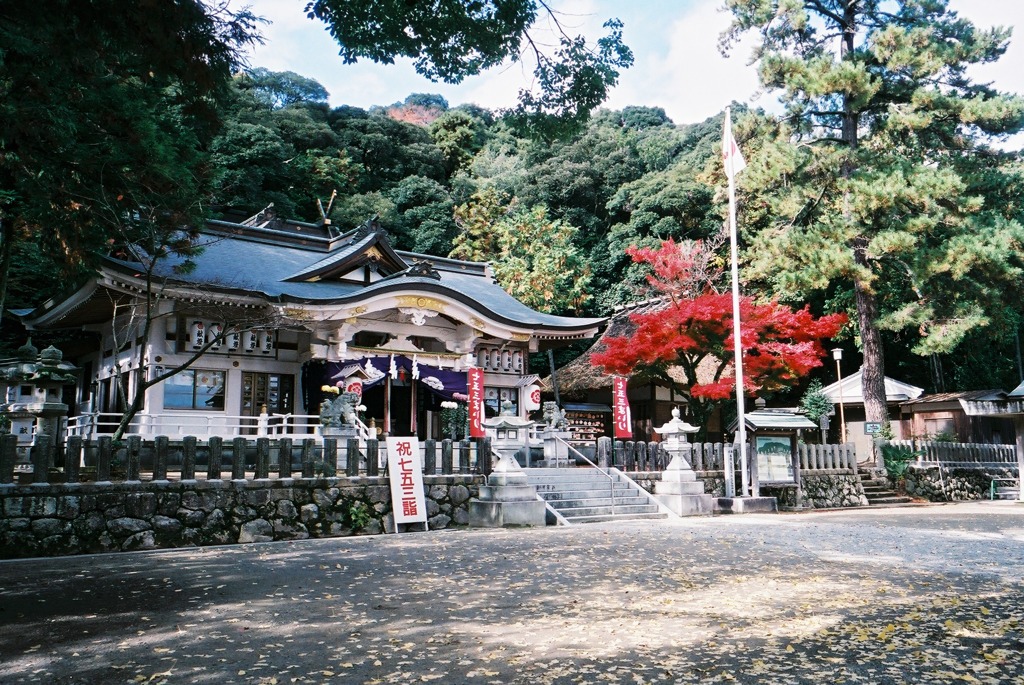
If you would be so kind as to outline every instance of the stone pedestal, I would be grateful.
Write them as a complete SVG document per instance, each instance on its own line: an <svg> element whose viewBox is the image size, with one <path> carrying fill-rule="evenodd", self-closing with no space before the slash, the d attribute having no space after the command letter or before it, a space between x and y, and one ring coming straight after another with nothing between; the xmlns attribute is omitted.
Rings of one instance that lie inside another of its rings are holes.
<svg viewBox="0 0 1024 685"><path fill-rule="evenodd" d="M512 456L501 455L496 462L493 472L488 478L488 484L480 487L479 498L469 501L469 526L477 527L543 526L546 522L546 504L538 497L536 487L529 485L526 474L521 469Z"/></svg>
<svg viewBox="0 0 1024 685"><path fill-rule="evenodd" d="M570 455L568 445L566 442L572 435L571 431L565 431L548 429L541 432L541 436L543 443L543 451L544 459L537 465L544 467L566 467L570 465Z"/></svg>
<svg viewBox="0 0 1024 685"><path fill-rule="evenodd" d="M778 513L777 499L773 497L720 497L715 499L714 513L727 514L773 513Z"/></svg>
<svg viewBox="0 0 1024 685"><path fill-rule="evenodd" d="M662 479L655 484L654 497L662 504L679 516L702 515L713 514L714 504L712 496L704 493L704 483L698 479L681 452L677 453L662 474Z"/></svg>

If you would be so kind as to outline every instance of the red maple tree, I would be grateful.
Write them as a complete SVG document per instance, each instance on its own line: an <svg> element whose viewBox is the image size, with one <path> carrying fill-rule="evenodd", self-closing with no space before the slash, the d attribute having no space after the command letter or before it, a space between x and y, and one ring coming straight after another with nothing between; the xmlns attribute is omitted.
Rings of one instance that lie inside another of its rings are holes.
<svg viewBox="0 0 1024 685"><path fill-rule="evenodd" d="M731 294L717 292L713 287L721 272L715 269L713 255L699 242L678 244L669 240L656 249L631 247L627 252L636 263L648 263L654 272L647 279L656 298L629 316L635 331L630 335L605 337L602 349L591 356L591 363L610 374L643 376L663 380L689 398L688 415L698 425L704 425L715 405L735 394L733 319ZM834 336L848 319L843 313L815 318L806 306L798 311L777 302L758 303L746 296L740 302L742 360L745 392L752 395L789 388L812 369L820 365L826 352L821 341Z"/></svg>

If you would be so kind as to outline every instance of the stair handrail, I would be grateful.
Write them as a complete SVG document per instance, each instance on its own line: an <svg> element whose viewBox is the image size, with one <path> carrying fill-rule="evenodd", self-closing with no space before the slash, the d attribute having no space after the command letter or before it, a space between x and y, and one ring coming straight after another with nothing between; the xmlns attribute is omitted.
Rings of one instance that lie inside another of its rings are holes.
<svg viewBox="0 0 1024 685"><path fill-rule="evenodd" d="M612 515L615 515L615 486L616 478L610 473L598 465L560 436L554 436L555 439L565 445L576 456L582 459L608 478L610 483L610 490Z"/></svg>
<svg viewBox="0 0 1024 685"><path fill-rule="evenodd" d="M611 472L606 471L596 464L561 437L555 436L555 438L563 443L573 452L585 461L593 466L603 473L612 480L613 496L612 494L613 511L614 513L614 484L616 476L633 485L637 491L641 492L650 502L658 507L659 512L668 514L670 518L680 519L682 518L659 500L620 469L610 466Z"/></svg>
<svg viewBox="0 0 1024 685"><path fill-rule="evenodd" d="M683 519L680 515L676 513L660 501L652 494L627 475L624 471L614 467L611 467L615 473L619 475L624 480L632 484L640 492L653 504L657 506L660 512L668 514L670 518Z"/></svg>

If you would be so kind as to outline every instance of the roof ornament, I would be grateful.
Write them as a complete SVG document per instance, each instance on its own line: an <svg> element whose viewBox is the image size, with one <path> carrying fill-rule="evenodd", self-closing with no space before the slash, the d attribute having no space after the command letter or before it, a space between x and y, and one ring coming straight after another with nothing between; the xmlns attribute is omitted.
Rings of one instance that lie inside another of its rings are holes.
<svg viewBox="0 0 1024 685"><path fill-rule="evenodd" d="M436 280L441 280L441 275L433 265L426 261L417 261L407 270L404 275L410 277L421 277L430 278Z"/></svg>
<svg viewBox="0 0 1024 685"><path fill-rule="evenodd" d="M241 225L258 227L262 227L276 219L277 217L273 202L271 202L262 210L255 215L241 222Z"/></svg>
<svg viewBox="0 0 1024 685"><path fill-rule="evenodd" d="M357 240L371 236L379 233L383 239L387 240L387 233L382 227L379 221L379 214L376 214L369 219L356 230L355 237Z"/></svg>

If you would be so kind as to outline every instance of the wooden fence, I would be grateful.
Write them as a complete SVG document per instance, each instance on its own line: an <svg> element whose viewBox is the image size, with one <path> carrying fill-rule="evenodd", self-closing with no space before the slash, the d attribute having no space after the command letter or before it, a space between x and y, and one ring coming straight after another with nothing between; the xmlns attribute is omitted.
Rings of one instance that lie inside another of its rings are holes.
<svg viewBox="0 0 1024 685"><path fill-rule="evenodd" d="M213 435L202 446L195 437L187 436L173 445L165 435L145 444L139 436L129 436L122 448L116 449L110 437L106 435L87 445L80 436L70 436L59 460L50 435L41 435L31 450L32 470L30 476L32 483L76 483L87 479L99 482L126 481L212 480L228 478L232 480L332 476L383 476L382 458L383 445L376 440L361 442L353 437L340 446L336 438L302 440L236 437L228 442ZM475 441L427 440L420 443L424 475L489 474L492 466L490 438ZM17 435L0 435L0 485L16 483ZM87 446L92 456L88 461L82 458ZM92 461L94 466L82 466Z"/></svg>
<svg viewBox="0 0 1024 685"><path fill-rule="evenodd" d="M1015 466L1017 462L1016 447L1012 445L969 443L960 443L914 440L893 441L889 444L908 449L917 453L917 464L924 466L935 464L972 467L1002 467Z"/></svg>
<svg viewBox="0 0 1024 685"><path fill-rule="evenodd" d="M628 471L656 471L663 470L671 458L659 442L615 442L607 464ZM856 454L853 444L838 445L832 444L799 444L797 448L801 471L852 470L856 469ZM724 471L725 455L731 450L738 469L739 452L730 445L722 443L692 443L689 459L693 471Z"/></svg>

